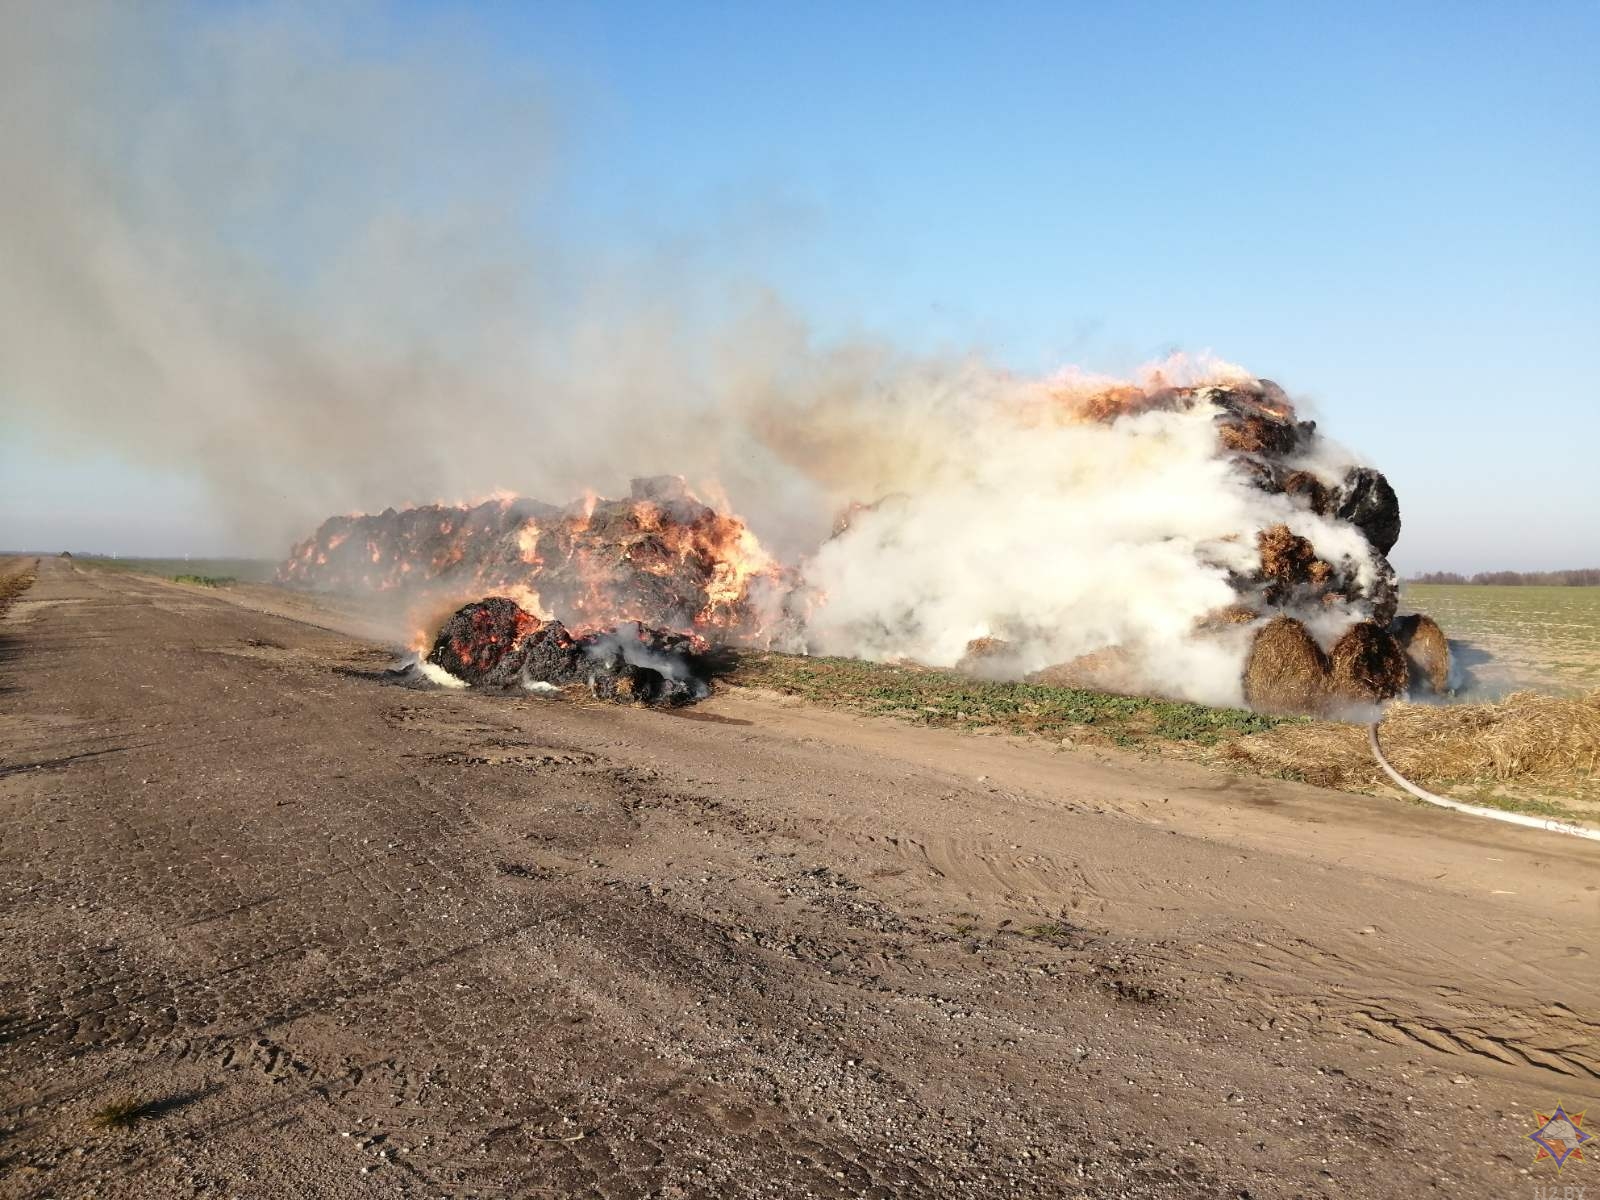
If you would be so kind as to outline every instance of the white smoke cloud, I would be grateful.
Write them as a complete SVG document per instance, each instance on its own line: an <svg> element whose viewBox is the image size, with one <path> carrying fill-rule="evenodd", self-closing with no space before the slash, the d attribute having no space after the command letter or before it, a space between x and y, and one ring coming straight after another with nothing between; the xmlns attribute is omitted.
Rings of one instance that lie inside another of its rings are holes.
<svg viewBox="0 0 1600 1200"><path fill-rule="evenodd" d="M1061 387L997 379L896 396L893 403L851 410L846 429L812 437L818 442L836 438L866 495L889 498L853 516L847 531L826 542L805 565L806 582L823 594L806 623L806 641L815 652L955 666L975 639L995 638L1004 644L981 669L1014 677L1114 647L1119 650L1118 683L1217 704L1242 704L1240 676L1250 631L1236 626L1197 636L1201 620L1240 599L1230 576L1248 576L1258 565L1257 533L1283 522L1335 563L1348 558L1366 585L1373 577L1372 551L1358 530L1252 486L1219 451L1215 408L1146 412L1105 423L1061 419ZM1167 363L1167 378L1248 379L1226 363ZM1317 632L1329 641L1362 614L1358 607L1319 612ZM1040 395L1054 396L1041 411Z"/></svg>

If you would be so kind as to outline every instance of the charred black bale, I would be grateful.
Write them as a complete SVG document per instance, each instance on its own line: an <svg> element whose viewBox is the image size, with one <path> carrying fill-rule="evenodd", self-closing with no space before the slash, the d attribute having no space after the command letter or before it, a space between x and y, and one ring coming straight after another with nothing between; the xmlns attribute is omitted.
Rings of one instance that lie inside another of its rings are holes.
<svg viewBox="0 0 1600 1200"><path fill-rule="evenodd" d="M1348 521L1360 529L1370 543L1380 554L1387 555L1397 541L1401 530L1401 519L1396 494L1383 474L1372 468L1356 467L1347 474L1338 492L1334 514L1337 519Z"/></svg>
<svg viewBox="0 0 1600 1200"><path fill-rule="evenodd" d="M583 642L573 638L560 622L552 621L544 624L525 639L520 659L520 678L523 683L541 682L560 687L586 682L588 675Z"/></svg>
<svg viewBox="0 0 1600 1200"><path fill-rule="evenodd" d="M503 597L491 597L463 606L451 616L440 631L427 659L458 678L479 686L507 686L516 681L522 666L523 641L533 631L539 629L540 621L511 600Z"/></svg>
<svg viewBox="0 0 1600 1200"><path fill-rule="evenodd" d="M574 637L560 621L542 621L507 598L493 597L466 605L452 615L441 630L427 659L468 683L487 688L584 686L601 699L673 706L693 703L710 694L710 678L730 664L699 639L633 623Z"/></svg>
<svg viewBox="0 0 1600 1200"><path fill-rule="evenodd" d="M1386 627L1393 619L1398 608L1399 598L1399 585L1396 573L1386 557L1377 556L1375 562L1375 578L1362 594L1371 606L1373 622Z"/></svg>

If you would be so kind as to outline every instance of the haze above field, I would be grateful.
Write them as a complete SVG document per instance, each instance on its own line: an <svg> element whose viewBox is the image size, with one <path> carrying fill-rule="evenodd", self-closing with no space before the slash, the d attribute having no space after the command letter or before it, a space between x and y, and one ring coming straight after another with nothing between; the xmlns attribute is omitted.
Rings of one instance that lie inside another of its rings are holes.
<svg viewBox="0 0 1600 1200"><path fill-rule="evenodd" d="M707 374L738 378L767 342L829 345L862 335L908 354L979 354L1031 373L1071 363L1119 374L1176 349L1212 351L1283 383L1338 438L1391 476L1403 506L1400 570L1545 569L1600 562L1600 489L1588 460L1600 438L1600 408L1585 357L1600 319L1600 236L1591 217L1600 174L1594 7L1548 5L1530 13L1342 8L1335 18L1224 9L929 11L909 6L736 9L572 6L469 14L426 4L371 8L333 23L306 10L230 4L149 8L18 6L0 50L0 259L0 542L152 554L281 553L272 515L316 511L331 472L341 506L416 501L415 479L446 477L479 494L500 486L563 501L576 474L603 491L623 485L629 422L643 409L693 410ZM284 423L311 430L343 385L367 398L359 422L331 422L328 457L247 479L249 464L291 444L265 411L231 396L286 394ZM495 421L517 405L547 408L552 440L508 455ZM377 377L347 350L379 342L416 346L411 374ZM421 395L458 436L414 438L400 410ZM691 457L709 437L689 422L660 453Z"/></svg>

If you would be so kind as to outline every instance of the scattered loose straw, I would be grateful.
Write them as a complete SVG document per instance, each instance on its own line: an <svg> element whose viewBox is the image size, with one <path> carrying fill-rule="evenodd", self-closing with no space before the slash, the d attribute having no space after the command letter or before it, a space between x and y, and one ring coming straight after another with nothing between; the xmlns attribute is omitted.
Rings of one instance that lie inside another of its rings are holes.
<svg viewBox="0 0 1600 1200"><path fill-rule="evenodd" d="M1441 807L1473 816L1600 841L1600 830L1553 818L1541 817L1468 804L1437 795L1411 783L1390 765L1383 753L1379 739L1379 722L1368 725L1368 739L1373 754L1379 766L1395 784L1420 800Z"/></svg>

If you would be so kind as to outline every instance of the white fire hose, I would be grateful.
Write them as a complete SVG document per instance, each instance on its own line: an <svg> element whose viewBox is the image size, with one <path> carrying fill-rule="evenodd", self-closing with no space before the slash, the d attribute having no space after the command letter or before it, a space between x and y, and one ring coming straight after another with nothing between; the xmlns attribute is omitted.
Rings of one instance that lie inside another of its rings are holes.
<svg viewBox="0 0 1600 1200"><path fill-rule="evenodd" d="M1379 740L1379 722L1372 722L1368 728L1370 748L1379 766L1394 783L1413 796L1427 803L1473 816L1600 841L1600 830L1553 818L1540 817L1464 803L1434 794L1407 781L1385 758Z"/></svg>

